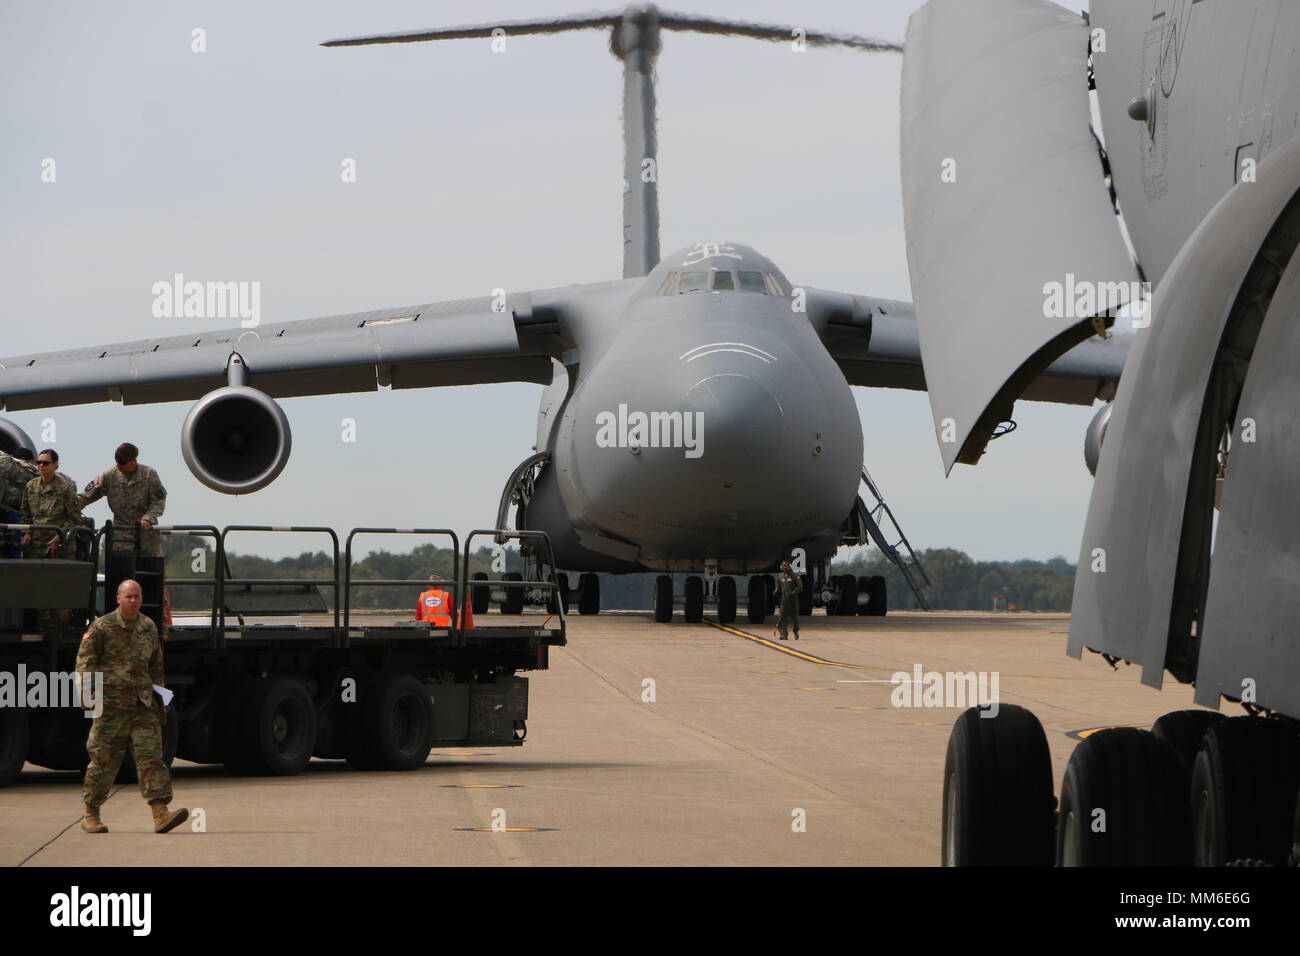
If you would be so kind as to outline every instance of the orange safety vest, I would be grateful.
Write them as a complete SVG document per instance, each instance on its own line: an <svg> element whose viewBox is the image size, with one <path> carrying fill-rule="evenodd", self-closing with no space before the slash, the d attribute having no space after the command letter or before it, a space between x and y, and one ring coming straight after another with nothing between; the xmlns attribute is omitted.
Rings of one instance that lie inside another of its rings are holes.
<svg viewBox="0 0 1300 956"><path fill-rule="evenodd" d="M438 627L450 627L452 597L446 590L439 588L432 588L420 593L416 614L417 620L427 621ZM467 601L463 609L463 627L473 628L472 611Z"/></svg>

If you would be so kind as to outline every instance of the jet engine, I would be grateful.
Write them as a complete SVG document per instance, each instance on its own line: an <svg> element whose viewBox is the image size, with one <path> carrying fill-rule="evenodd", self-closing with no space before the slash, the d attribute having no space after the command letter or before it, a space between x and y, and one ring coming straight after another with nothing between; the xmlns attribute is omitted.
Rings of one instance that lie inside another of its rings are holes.
<svg viewBox="0 0 1300 956"><path fill-rule="evenodd" d="M1113 404L1108 403L1096 414L1086 430L1084 449L1085 462L1090 474L1095 475L1107 426L1111 416Z"/></svg>
<svg viewBox="0 0 1300 956"><path fill-rule="evenodd" d="M189 413L183 425L181 443L183 456L192 473L209 488L227 494L243 494L256 491L270 484L281 472L288 460L291 448L291 432L287 418L278 404L262 391L243 385L228 385L208 393L198 400Z"/></svg>
<svg viewBox="0 0 1300 956"><path fill-rule="evenodd" d="M0 418L0 451L11 453L19 447L27 447L35 452L36 448L31 439L18 425L8 420Z"/></svg>

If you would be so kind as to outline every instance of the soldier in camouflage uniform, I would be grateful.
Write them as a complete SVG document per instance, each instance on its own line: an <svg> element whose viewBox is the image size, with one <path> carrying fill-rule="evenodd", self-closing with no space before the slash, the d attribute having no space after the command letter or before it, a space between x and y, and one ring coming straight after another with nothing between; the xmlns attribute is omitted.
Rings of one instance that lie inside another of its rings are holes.
<svg viewBox="0 0 1300 956"><path fill-rule="evenodd" d="M116 467L105 471L90 482L77 499L81 508L105 496L113 513L114 528L105 567L106 594L112 594L118 582L141 571L145 584L145 599L156 626L161 627L163 553L162 536L153 528L164 511L167 494L155 470L137 462L138 450L132 443L122 443L115 452ZM133 557L137 533L140 541L140 559Z"/></svg>
<svg viewBox="0 0 1300 956"><path fill-rule="evenodd" d="M777 580L777 591L780 601L780 615L778 621L778 628L781 640L788 640L788 629L792 624L795 639L799 639L799 595L802 589L799 577L792 572L790 562L786 561L781 564L781 573Z"/></svg>
<svg viewBox="0 0 1300 956"><path fill-rule="evenodd" d="M23 493L27 483L38 474L38 470L28 463L32 455L31 449L16 449L13 455L0 451L0 523L20 523ZM0 557L22 557L17 544L20 534L5 532L0 535Z"/></svg>
<svg viewBox="0 0 1300 956"><path fill-rule="evenodd" d="M162 722L165 712L151 685L163 685L164 677L162 649L155 626L147 616L140 614L141 590L136 581L122 580L117 593L118 610L95 620L82 639L75 666L78 674L104 673L103 711L93 722L86 748L90 758L83 787L84 815L81 827L88 833L108 832L99 815L99 807L105 802L129 745L135 761L141 791L153 812L155 832L166 833L188 818L188 809L168 810L172 795L170 775L163 758Z"/></svg>
<svg viewBox="0 0 1300 956"><path fill-rule="evenodd" d="M41 476L26 483L22 502L22 523L55 525L64 532L61 551L59 535L51 531L35 531L24 534L23 545L32 545L29 555L35 559L71 555L71 531L80 524L80 510L75 485L57 472L59 455L53 449L44 449L36 457Z"/></svg>

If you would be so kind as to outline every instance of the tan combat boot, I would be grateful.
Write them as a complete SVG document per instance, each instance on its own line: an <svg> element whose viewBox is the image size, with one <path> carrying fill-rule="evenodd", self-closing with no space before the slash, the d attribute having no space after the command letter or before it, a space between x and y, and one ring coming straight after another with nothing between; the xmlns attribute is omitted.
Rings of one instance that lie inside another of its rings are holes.
<svg viewBox="0 0 1300 956"><path fill-rule="evenodd" d="M188 817L188 809L182 808L173 812L169 810L166 802L162 800L156 800L149 803L153 815L156 833L166 833L183 823Z"/></svg>
<svg viewBox="0 0 1300 956"><path fill-rule="evenodd" d="M88 833L104 833L108 832L108 827L102 823L99 813L99 808L85 803L84 810L84 815L81 824L82 829Z"/></svg>

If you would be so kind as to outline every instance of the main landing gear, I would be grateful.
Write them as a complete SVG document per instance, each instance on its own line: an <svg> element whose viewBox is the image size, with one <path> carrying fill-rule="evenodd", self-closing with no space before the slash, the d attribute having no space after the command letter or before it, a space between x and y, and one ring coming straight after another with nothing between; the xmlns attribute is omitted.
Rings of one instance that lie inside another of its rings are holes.
<svg viewBox="0 0 1300 956"><path fill-rule="evenodd" d="M948 866L1165 866L1297 863L1295 844L1300 844L1300 726L1288 718L1253 716L1226 717L1213 711L1186 710L1163 715L1149 731L1119 726L1088 734L1071 755L1058 801L1053 794L1048 745L1039 720L1025 708L1001 703L995 717L974 707L962 714L951 731L944 773L941 862Z"/></svg>

